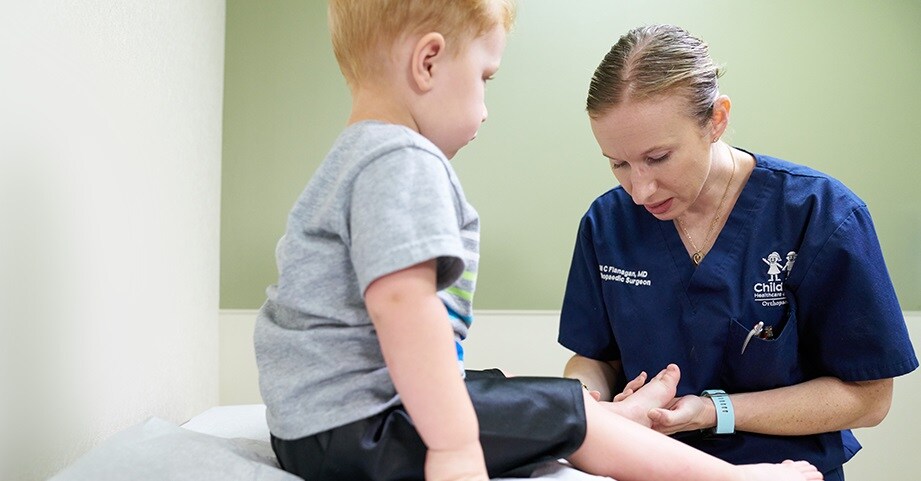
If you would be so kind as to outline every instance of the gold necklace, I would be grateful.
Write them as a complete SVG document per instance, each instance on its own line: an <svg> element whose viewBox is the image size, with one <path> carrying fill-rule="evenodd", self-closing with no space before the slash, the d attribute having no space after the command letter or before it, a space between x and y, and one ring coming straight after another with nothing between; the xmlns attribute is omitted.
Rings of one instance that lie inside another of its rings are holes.
<svg viewBox="0 0 921 481"><path fill-rule="evenodd" d="M736 163L734 155L731 148L727 145L732 163L732 169L730 177L709 227L703 244L703 248L698 248L679 218L675 219L678 225L684 233L687 239L695 251L692 255L692 260L696 266L699 266L704 256L703 249L707 247L711 236L720 218L722 208L728 194L734 175L736 168Z"/></svg>

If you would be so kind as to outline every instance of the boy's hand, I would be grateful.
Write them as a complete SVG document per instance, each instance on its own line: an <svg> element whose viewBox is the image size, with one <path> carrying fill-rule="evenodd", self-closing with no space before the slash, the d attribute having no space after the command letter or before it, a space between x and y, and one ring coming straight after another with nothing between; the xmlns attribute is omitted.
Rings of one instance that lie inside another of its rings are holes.
<svg viewBox="0 0 921 481"><path fill-rule="evenodd" d="M428 449L425 464L425 481L488 481L488 475L486 469L481 446L478 442L455 449L447 450L438 450Z"/></svg>

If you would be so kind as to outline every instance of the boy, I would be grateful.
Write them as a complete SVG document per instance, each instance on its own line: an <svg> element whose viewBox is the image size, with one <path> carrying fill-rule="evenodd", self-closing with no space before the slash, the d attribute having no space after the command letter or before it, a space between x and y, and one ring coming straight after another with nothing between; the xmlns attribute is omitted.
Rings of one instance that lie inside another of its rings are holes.
<svg viewBox="0 0 921 481"><path fill-rule="evenodd" d="M256 354L273 447L283 468L310 480L484 480L491 476L523 473L540 462L566 457L583 470L630 479L754 479L791 480L818 479L810 465L796 464L740 468L715 460L610 411L643 413L672 399L679 376L673 366L620 403L601 406L573 379L506 378L496 373L471 373L463 380L461 342L470 326L478 255L479 217L466 200L448 159L475 136L486 116L484 85L498 69L515 10L510 0L332 0L328 15L336 56L354 100L348 124L290 213L287 230L277 249L280 275L258 317L255 335ZM675 461L669 466L642 462L654 449Z"/></svg>

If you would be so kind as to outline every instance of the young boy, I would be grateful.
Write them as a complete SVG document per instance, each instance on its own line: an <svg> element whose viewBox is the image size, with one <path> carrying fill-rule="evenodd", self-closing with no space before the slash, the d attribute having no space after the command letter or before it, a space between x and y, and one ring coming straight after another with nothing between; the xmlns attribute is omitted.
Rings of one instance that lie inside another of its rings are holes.
<svg viewBox="0 0 921 481"><path fill-rule="evenodd" d="M620 480L794 480L821 479L821 475L805 462L738 468L696 451L614 413L624 412L649 425L643 413L672 399L679 374L673 366L618 404L599 404L573 379L505 378L494 372L463 374L461 344L472 319L472 298L477 270L479 227L477 213L467 202L449 161L474 136L487 115L484 100L485 83L497 72L515 10L510 0L331 0L329 17L335 53L353 96L353 107L348 123L290 213L287 230L276 249L280 274L258 316L254 341L273 448L283 468L310 480L485 480L489 476L520 474L539 463L563 457L588 472L613 476ZM647 461L652 455L670 462Z"/></svg>

